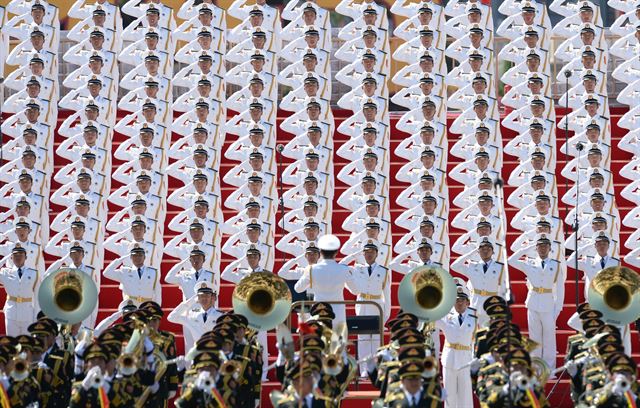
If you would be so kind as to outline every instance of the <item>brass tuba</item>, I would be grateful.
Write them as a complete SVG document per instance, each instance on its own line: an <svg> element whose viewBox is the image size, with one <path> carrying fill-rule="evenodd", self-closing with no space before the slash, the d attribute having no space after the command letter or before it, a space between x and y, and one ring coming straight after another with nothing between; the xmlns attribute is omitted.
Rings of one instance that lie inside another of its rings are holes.
<svg viewBox="0 0 640 408"><path fill-rule="evenodd" d="M42 310L46 315L59 323L71 325L82 321L90 315L94 310L98 301L98 290L95 283L91 277L78 269L70 268L62 268L45 275L38 292L38 301Z"/></svg>
<svg viewBox="0 0 640 408"><path fill-rule="evenodd" d="M269 272L253 272L242 279L235 288L232 297L233 311L246 317L251 328L262 331L267 331L276 327L281 323L285 321L290 312L292 301L292 296L285 280Z"/></svg>
<svg viewBox="0 0 640 408"><path fill-rule="evenodd" d="M448 313L454 305L457 295L455 283L452 276L442 268L429 266L421 266L416 268L404 277L399 286L398 293L398 297L401 308L406 312L411 313L426 322L430 322L440 319Z"/></svg>
<svg viewBox="0 0 640 408"><path fill-rule="evenodd" d="M591 307L596 310L602 312L604 321L608 323L621 326L629 323L637 319L640 315L640 276L630 268L619 266L602 269L591 282L588 290L587 299Z"/></svg>

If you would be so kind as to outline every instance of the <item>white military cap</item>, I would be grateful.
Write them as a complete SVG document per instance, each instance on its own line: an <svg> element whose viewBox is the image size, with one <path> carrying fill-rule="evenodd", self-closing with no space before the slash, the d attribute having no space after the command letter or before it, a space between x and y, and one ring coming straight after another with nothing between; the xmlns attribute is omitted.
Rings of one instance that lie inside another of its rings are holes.
<svg viewBox="0 0 640 408"><path fill-rule="evenodd" d="M336 251L340 248L341 244L339 238L334 235L329 234L323 236L319 238L318 242L318 246L320 250L331 251Z"/></svg>

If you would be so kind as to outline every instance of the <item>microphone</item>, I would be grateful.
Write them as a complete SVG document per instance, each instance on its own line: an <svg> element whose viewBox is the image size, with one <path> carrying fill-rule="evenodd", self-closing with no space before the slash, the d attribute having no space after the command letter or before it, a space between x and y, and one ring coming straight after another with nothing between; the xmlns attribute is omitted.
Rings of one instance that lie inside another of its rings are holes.
<svg viewBox="0 0 640 408"><path fill-rule="evenodd" d="M276 146L276 150L280 153L284 150L284 146L283 144L279 144Z"/></svg>
<svg viewBox="0 0 640 408"><path fill-rule="evenodd" d="M572 72L570 70L566 70L564 71L564 75L566 78L570 78L572 76Z"/></svg>
<svg viewBox="0 0 640 408"><path fill-rule="evenodd" d="M576 144L576 148L578 151L582 151L584 148L584 146L582 142L579 142Z"/></svg>

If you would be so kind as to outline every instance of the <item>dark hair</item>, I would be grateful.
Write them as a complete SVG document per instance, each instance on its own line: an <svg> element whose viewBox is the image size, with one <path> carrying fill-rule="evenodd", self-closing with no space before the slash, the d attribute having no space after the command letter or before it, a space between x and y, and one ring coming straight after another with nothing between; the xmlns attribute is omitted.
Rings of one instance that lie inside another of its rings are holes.
<svg viewBox="0 0 640 408"><path fill-rule="evenodd" d="M320 251L322 258L327 259L334 259L338 251L337 250L333 251L321 250Z"/></svg>

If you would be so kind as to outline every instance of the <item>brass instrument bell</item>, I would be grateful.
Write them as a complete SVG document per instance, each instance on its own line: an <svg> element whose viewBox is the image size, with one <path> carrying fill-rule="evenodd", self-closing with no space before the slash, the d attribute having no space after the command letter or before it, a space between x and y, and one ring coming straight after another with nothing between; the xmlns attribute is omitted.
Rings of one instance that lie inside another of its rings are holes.
<svg viewBox="0 0 640 408"><path fill-rule="evenodd" d="M457 294L456 287L453 277L446 271L442 268L429 266L421 266L416 268L404 277L399 286L398 293L398 297L401 308L406 312L413 314L425 322L429 322L437 320L443 317L451 310L455 303Z"/></svg>
<svg viewBox="0 0 640 408"><path fill-rule="evenodd" d="M292 301L292 295L284 279L269 272L253 272L242 279L235 288L232 297L233 311L246 317L251 328L262 331L267 331L273 329L286 320L290 312Z"/></svg>
<svg viewBox="0 0 640 408"><path fill-rule="evenodd" d="M602 320L608 323L621 326L632 322L640 317L640 276L630 268L619 266L602 269L591 282L588 290L587 299L592 308L599 311L603 314Z"/></svg>
<svg viewBox="0 0 640 408"><path fill-rule="evenodd" d="M62 268L45 275L38 292L38 301L42 310L47 316L60 323L65 324L73 324L81 322L91 314L97 305L98 299L98 289L95 283L91 277L78 269L70 268Z"/></svg>

